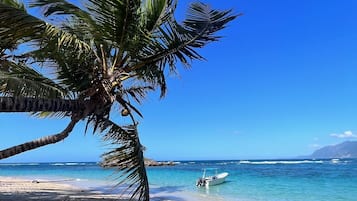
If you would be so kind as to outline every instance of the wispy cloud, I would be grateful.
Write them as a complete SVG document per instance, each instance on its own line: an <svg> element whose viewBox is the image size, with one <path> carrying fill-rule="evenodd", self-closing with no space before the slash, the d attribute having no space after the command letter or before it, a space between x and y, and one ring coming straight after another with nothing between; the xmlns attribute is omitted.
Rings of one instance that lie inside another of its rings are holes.
<svg viewBox="0 0 357 201"><path fill-rule="evenodd" d="M313 143L308 145L310 149L314 149L315 150L322 147L319 143L318 145L319 138L318 137L314 137L313 139Z"/></svg>
<svg viewBox="0 0 357 201"><path fill-rule="evenodd" d="M357 135L353 134L352 131L345 131L344 133L340 134L335 134L337 133L330 134L331 137L342 138L357 138Z"/></svg>
<svg viewBox="0 0 357 201"><path fill-rule="evenodd" d="M320 148L322 146L318 144L310 144L309 147L315 149Z"/></svg>

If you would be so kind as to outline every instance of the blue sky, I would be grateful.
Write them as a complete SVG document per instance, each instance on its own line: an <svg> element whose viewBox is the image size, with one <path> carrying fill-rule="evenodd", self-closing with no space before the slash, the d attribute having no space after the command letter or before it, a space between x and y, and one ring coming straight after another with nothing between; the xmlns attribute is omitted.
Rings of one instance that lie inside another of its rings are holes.
<svg viewBox="0 0 357 201"><path fill-rule="evenodd" d="M158 160L230 159L284 158L310 154L319 147L357 139L357 36L357 2L352 0L339 1L335 0L263 1L245 0L223 1L205 0L215 8L227 9L233 8L236 13L244 12L244 16L237 19L219 34L225 36L218 42L211 44L199 51L208 61L195 61L189 71L181 69L179 78L172 77L168 81L168 95L161 101L157 94L151 94L140 108L145 117L140 120L140 135L142 143L147 147L146 156ZM81 122L65 141L13 157L1 162L66 161L98 161L100 155L106 148L99 138L90 133L84 134L84 122ZM2 138L0 148L4 148L43 136L60 132L69 120L47 119L37 119L26 114L0 114L0 125ZM177 12L180 17L190 1L180 0ZM115 119L121 121L119 114Z"/></svg>

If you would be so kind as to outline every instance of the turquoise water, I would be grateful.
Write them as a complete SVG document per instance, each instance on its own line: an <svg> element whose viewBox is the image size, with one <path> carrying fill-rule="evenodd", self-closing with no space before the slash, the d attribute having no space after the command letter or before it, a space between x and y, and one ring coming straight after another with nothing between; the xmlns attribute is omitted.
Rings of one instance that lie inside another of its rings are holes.
<svg viewBox="0 0 357 201"><path fill-rule="evenodd" d="M148 170L149 181L152 188L152 193L173 193L177 195L189 193L212 200L239 201L351 201L357 201L357 160L347 159L341 159L339 160L278 160L226 161L185 161L179 162L176 166L164 167L149 167ZM103 170L95 163L35 163L31 164L0 164L0 176L11 176L24 177L32 179L40 178L61 179L77 179L79 185L87 185L100 182L108 184L102 180L113 182L113 170ZM213 167L230 174L225 183L208 189L195 187L195 180L202 175L202 168ZM183 200L177 196L177 200ZM192 200L192 199L185 198L184 200Z"/></svg>

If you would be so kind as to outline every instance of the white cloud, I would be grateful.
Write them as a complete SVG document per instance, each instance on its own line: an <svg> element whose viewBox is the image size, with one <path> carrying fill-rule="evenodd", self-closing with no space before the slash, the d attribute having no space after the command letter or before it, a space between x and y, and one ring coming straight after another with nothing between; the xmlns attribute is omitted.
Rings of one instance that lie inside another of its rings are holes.
<svg viewBox="0 0 357 201"><path fill-rule="evenodd" d="M357 135L353 134L352 131L345 131L345 132L341 134L337 134L333 133L335 134L330 134L331 137L342 138L357 138Z"/></svg>
<svg viewBox="0 0 357 201"><path fill-rule="evenodd" d="M322 146L318 144L310 144L310 147L314 149L320 148Z"/></svg>

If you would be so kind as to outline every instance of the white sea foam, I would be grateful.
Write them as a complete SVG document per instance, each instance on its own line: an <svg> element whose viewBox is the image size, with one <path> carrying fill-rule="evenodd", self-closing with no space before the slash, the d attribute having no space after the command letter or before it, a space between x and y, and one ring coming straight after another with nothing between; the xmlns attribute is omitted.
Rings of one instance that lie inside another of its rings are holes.
<svg viewBox="0 0 357 201"><path fill-rule="evenodd" d="M285 161L249 161L245 160L243 161L239 161L239 164L245 164L262 165L267 165L284 164L311 164L315 163L320 164L324 162L321 160L305 160L289 161L291 160Z"/></svg>
<svg viewBox="0 0 357 201"><path fill-rule="evenodd" d="M80 165L80 163L65 163L65 165L70 166Z"/></svg>
<svg viewBox="0 0 357 201"><path fill-rule="evenodd" d="M64 163L52 163L49 165L56 166L74 166L83 165L87 165L87 163L77 163L71 162L68 162Z"/></svg>
<svg viewBox="0 0 357 201"><path fill-rule="evenodd" d="M4 163L0 164L2 166L37 166L41 164L38 163Z"/></svg>
<svg viewBox="0 0 357 201"><path fill-rule="evenodd" d="M340 163L341 161L338 159L331 159L331 163L336 164Z"/></svg>
<svg viewBox="0 0 357 201"><path fill-rule="evenodd" d="M333 164L346 164L351 162L349 160L337 159L331 159L329 162Z"/></svg>
<svg viewBox="0 0 357 201"><path fill-rule="evenodd" d="M40 165L39 163L28 163L27 165L35 166Z"/></svg>
<svg viewBox="0 0 357 201"><path fill-rule="evenodd" d="M235 164L238 162L234 161L225 161L223 162L218 162L217 165L222 165Z"/></svg>
<svg viewBox="0 0 357 201"><path fill-rule="evenodd" d="M49 165L58 166L64 166L66 164L62 163L53 163Z"/></svg>

